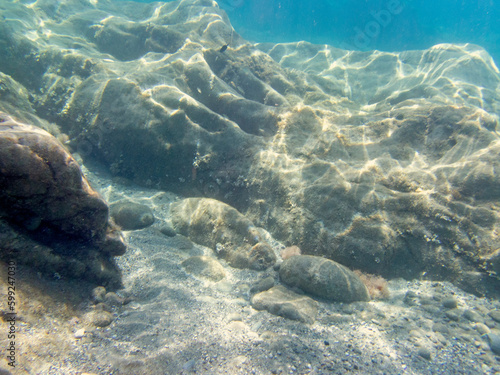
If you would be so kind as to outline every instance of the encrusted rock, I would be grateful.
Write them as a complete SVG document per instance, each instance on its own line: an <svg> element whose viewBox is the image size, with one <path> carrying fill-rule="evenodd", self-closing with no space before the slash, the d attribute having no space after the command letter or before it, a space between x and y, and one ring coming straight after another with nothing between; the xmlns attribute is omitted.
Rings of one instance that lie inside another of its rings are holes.
<svg viewBox="0 0 500 375"><path fill-rule="evenodd" d="M293 287L297 287L309 294L329 300L340 302L367 301L370 299L368 291L366 287L361 281L358 276L346 267L331 260L315 256L305 255L299 255L286 259L281 266L280 271L280 278L286 284Z"/></svg>

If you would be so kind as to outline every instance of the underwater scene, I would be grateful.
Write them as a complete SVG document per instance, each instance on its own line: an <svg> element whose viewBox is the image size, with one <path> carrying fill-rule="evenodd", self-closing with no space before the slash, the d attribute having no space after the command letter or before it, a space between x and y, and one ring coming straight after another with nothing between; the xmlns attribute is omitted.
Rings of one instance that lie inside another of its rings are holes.
<svg viewBox="0 0 500 375"><path fill-rule="evenodd" d="M329 374L500 374L500 23L500 4L492 1L342 0L181 0L165 2L108 0L0 0L0 375Z"/></svg>

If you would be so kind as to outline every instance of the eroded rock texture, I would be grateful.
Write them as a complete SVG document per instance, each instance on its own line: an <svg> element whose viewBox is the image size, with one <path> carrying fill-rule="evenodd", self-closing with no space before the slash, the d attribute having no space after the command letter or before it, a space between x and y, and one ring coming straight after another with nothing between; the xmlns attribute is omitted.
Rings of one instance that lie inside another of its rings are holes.
<svg viewBox="0 0 500 375"><path fill-rule="evenodd" d="M108 221L108 205L89 185L76 162L66 149L50 134L37 127L20 123L0 112L0 185L1 257L5 260L13 260L33 266L42 271L73 277L87 277L114 284L119 283L119 274L110 257L125 253L125 247L120 234Z"/></svg>
<svg viewBox="0 0 500 375"><path fill-rule="evenodd" d="M427 277L450 280L479 294L499 290L498 202L500 198L498 116L500 109L500 73L488 53L478 46L441 44L427 50L395 53L348 51L306 43L251 45L234 33L225 14L210 0L190 0L148 4L128 3L40 0L29 6L19 3L0 5L4 20L0 27L1 110L16 110L16 116L33 117L56 123L71 138L73 149L86 158L99 159L114 174L151 187L171 190L190 196L214 198L232 206L288 245L298 245L303 253L324 256L350 267L389 277ZM220 52L221 46L230 43L226 51Z"/></svg>

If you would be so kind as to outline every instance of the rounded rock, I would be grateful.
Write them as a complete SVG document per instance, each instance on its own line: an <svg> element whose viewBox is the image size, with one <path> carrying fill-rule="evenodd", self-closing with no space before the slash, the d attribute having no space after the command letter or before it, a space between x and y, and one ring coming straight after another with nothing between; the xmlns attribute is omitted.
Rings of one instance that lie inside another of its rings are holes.
<svg viewBox="0 0 500 375"><path fill-rule="evenodd" d="M491 333L489 333L485 335L488 343L492 352L498 355L500 355L500 335L495 334Z"/></svg>
<svg viewBox="0 0 500 375"><path fill-rule="evenodd" d="M452 309L457 308L458 304L456 299L452 297L451 297L444 299L442 302L442 306L448 309Z"/></svg>
<svg viewBox="0 0 500 375"><path fill-rule="evenodd" d="M494 310L490 312L487 314L495 321L500 323L500 310Z"/></svg>
<svg viewBox="0 0 500 375"><path fill-rule="evenodd" d="M171 227L167 225L164 225L159 229L161 233L168 237L175 237L177 234L175 230Z"/></svg>
<svg viewBox="0 0 500 375"><path fill-rule="evenodd" d="M265 291L273 287L275 283L273 277L269 276L268 277L261 279L255 283L256 284L252 286L249 293L254 294L260 292Z"/></svg>
<svg viewBox="0 0 500 375"><path fill-rule="evenodd" d="M90 320L91 324L97 327L105 327L111 324L113 320L113 315L110 313L106 311L100 310L98 310L91 313Z"/></svg>
<svg viewBox="0 0 500 375"><path fill-rule="evenodd" d="M146 228L154 223L154 214L148 206L128 201L121 201L112 204L110 207L110 215L119 227L125 230L136 230Z"/></svg>
<svg viewBox="0 0 500 375"><path fill-rule="evenodd" d="M92 297L95 302L100 303L98 302L103 302L106 294L106 290L105 287L101 286L98 286L92 290Z"/></svg>
<svg viewBox="0 0 500 375"><path fill-rule="evenodd" d="M293 287L297 287L309 294L332 301L343 302L366 301L370 300L369 294L367 289L358 276L346 267L331 260L320 257L308 255L298 255L286 259L281 265L279 274L282 281L286 284Z"/></svg>
<svg viewBox="0 0 500 375"><path fill-rule="evenodd" d="M424 347L420 347L417 352L419 356L427 360L431 360L431 353L429 349Z"/></svg>

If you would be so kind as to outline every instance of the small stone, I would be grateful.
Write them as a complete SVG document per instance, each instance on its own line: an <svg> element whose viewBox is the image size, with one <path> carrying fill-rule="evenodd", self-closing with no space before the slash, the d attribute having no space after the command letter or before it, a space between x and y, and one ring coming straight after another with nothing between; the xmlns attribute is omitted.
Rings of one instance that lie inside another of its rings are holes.
<svg viewBox="0 0 500 375"><path fill-rule="evenodd" d="M260 337L265 340L269 340L273 339L276 335L274 332L270 331L265 331L260 334Z"/></svg>
<svg viewBox="0 0 500 375"><path fill-rule="evenodd" d="M106 289L102 286L98 286L92 290L92 297L94 301L95 302L100 303L98 302L103 302L106 294Z"/></svg>
<svg viewBox="0 0 500 375"><path fill-rule="evenodd" d="M488 315L495 321L500 323L500 310L494 310L490 312L489 313Z"/></svg>
<svg viewBox="0 0 500 375"><path fill-rule="evenodd" d="M408 291L405 295L405 299L414 299L418 297L418 294L413 291Z"/></svg>
<svg viewBox="0 0 500 375"><path fill-rule="evenodd" d="M417 352L419 356L427 360L431 360L431 354L430 350L424 347L420 347Z"/></svg>
<svg viewBox="0 0 500 375"><path fill-rule="evenodd" d="M177 234L175 230L171 227L167 225L164 225L159 229L161 233L168 237L175 237Z"/></svg>
<svg viewBox="0 0 500 375"><path fill-rule="evenodd" d="M84 337L85 333L85 330L86 329L82 328L78 330L74 333L74 337L77 339L80 339Z"/></svg>
<svg viewBox="0 0 500 375"><path fill-rule="evenodd" d="M473 322L482 323L484 323L484 319L480 314L475 311L471 310L465 310L463 314L464 317Z"/></svg>
<svg viewBox="0 0 500 375"><path fill-rule="evenodd" d="M196 364L196 360L195 359L191 359L184 364L182 368L184 371L188 371L189 372L193 370Z"/></svg>
<svg viewBox="0 0 500 375"><path fill-rule="evenodd" d="M111 306L104 302L100 302L94 306L94 311L104 311L111 312L112 310Z"/></svg>
<svg viewBox="0 0 500 375"><path fill-rule="evenodd" d="M432 297L424 296L420 298L420 304L423 305L430 305L434 303L435 303L435 301Z"/></svg>
<svg viewBox="0 0 500 375"><path fill-rule="evenodd" d="M249 331L249 326L244 323L240 321L232 321L228 323L227 328L232 331L235 332L244 332Z"/></svg>
<svg viewBox="0 0 500 375"><path fill-rule="evenodd" d="M236 321L242 321L243 319L241 315L242 314L235 313L231 313L233 314L228 315L228 320L229 322Z"/></svg>
<svg viewBox="0 0 500 375"><path fill-rule="evenodd" d="M456 309L452 309L445 312L445 316L449 319L453 321L459 321L460 319L460 310Z"/></svg>
<svg viewBox="0 0 500 375"><path fill-rule="evenodd" d="M490 333L490 329L484 324L481 323L477 323L475 326L476 331L480 334L482 335Z"/></svg>
<svg viewBox="0 0 500 375"><path fill-rule="evenodd" d="M117 293L111 292L107 292L104 298L105 303L111 306L120 306L124 304L124 298L121 297L116 294Z"/></svg>
<svg viewBox="0 0 500 375"><path fill-rule="evenodd" d="M97 327L105 327L109 325L110 325L113 320L113 315L110 313L106 311L93 311L95 312L91 313L90 319L91 323L92 324Z"/></svg>
<svg viewBox="0 0 500 375"><path fill-rule="evenodd" d="M498 355L500 355L500 335L495 334L491 333L489 333L485 335L488 343L492 352Z"/></svg>
<svg viewBox="0 0 500 375"><path fill-rule="evenodd" d="M273 249L262 237L260 232L249 219L232 207L215 199L203 198L188 198L171 204L172 225L178 233L188 237L195 243L206 246L214 250L219 258L225 259L233 268L247 268L257 270L264 270L274 265L277 259Z"/></svg>
<svg viewBox="0 0 500 375"><path fill-rule="evenodd" d="M118 226L125 230L134 230L146 228L154 223L154 214L148 206L128 201L121 201L112 204L110 207L110 215Z"/></svg>
<svg viewBox="0 0 500 375"><path fill-rule="evenodd" d="M494 328L497 327L497 323L492 319L489 319L485 320L485 325L490 328Z"/></svg>
<svg viewBox="0 0 500 375"><path fill-rule="evenodd" d="M414 292L412 291L408 291L405 295L404 300L403 298L404 303L410 306L415 306L417 303L416 298L417 300L418 295Z"/></svg>
<svg viewBox="0 0 500 375"><path fill-rule="evenodd" d="M442 303L443 307L447 308L448 309L453 309L457 307L458 306L458 302L457 301L454 297L450 297L443 300Z"/></svg>
<svg viewBox="0 0 500 375"><path fill-rule="evenodd" d="M250 293L253 294L268 290L273 287L275 283L273 277L269 276L260 280L250 289Z"/></svg>
<svg viewBox="0 0 500 375"><path fill-rule="evenodd" d="M449 328L444 324L440 323L434 323L432 327L432 330L435 332L439 332L445 334L449 334L450 332Z"/></svg>

